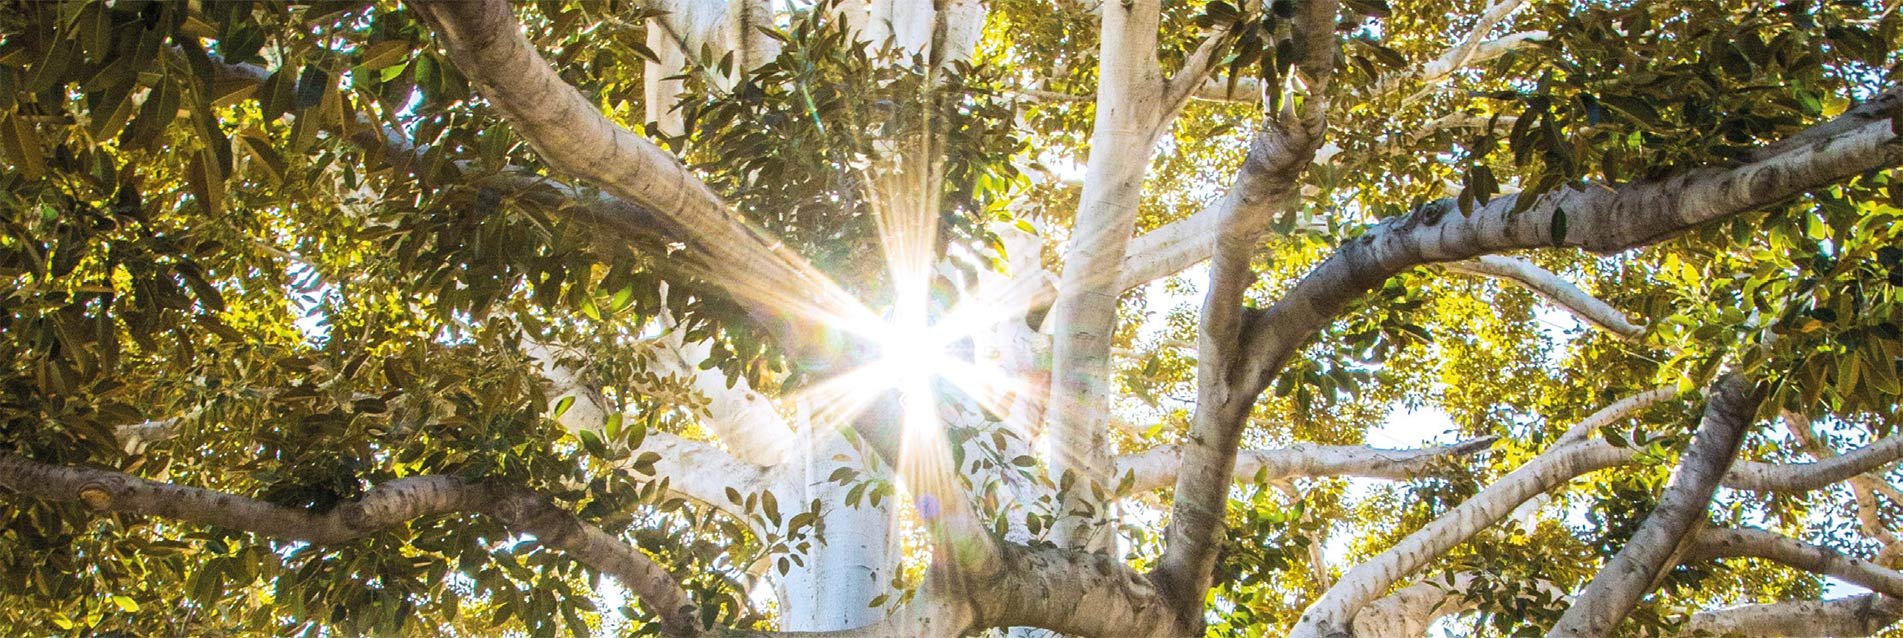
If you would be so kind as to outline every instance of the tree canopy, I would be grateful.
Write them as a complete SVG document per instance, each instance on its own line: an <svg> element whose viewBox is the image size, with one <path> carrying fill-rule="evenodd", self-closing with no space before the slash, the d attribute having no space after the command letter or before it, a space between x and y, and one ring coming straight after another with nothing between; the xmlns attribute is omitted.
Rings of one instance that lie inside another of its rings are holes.
<svg viewBox="0 0 1903 638"><path fill-rule="evenodd" d="M19 635L1283 636L1903 636L1903 433L1896 429L1903 380L1903 19L1897 0L1457 0L1437 3L1378 0L319 0L8 0L0 3L0 575L0 627Z"/></svg>

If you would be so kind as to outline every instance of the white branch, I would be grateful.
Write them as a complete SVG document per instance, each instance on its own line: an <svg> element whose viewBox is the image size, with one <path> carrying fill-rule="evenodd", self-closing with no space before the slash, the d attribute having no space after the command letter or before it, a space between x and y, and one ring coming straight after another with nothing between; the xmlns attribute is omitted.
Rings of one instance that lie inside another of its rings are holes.
<svg viewBox="0 0 1903 638"><path fill-rule="evenodd" d="M1345 633L1358 612L1396 583L1409 576L1454 547L1507 517L1519 504L1584 474L1629 462L1634 452L1596 440L1577 443L1548 450L1373 558L1353 568L1307 610L1290 634L1290 638L1318 638Z"/></svg>
<svg viewBox="0 0 1903 638"><path fill-rule="evenodd" d="M1047 317L1053 327L1049 403L1045 414L1054 455L1049 460L1053 475L1072 474L1083 488L1066 492L1064 511L1102 511L1102 503L1090 502L1092 494L1109 491L1111 467L1106 430L1109 415L1111 343L1116 321L1118 269L1124 261L1139 205L1144 174L1159 134L1171 114L1164 102L1165 85L1156 56L1161 0L1136 0L1105 5L1100 32L1099 86L1084 183L1064 260L1057 296ZM1055 531L1061 545L1105 539L1086 538L1093 522L1064 517Z"/></svg>
<svg viewBox="0 0 1903 638"><path fill-rule="evenodd" d="M1693 169L1665 179L1609 187L1601 185L1563 186L1522 207L1517 204L1526 194L1502 196L1466 215L1458 214L1451 201L1440 201L1384 222L1339 249L1273 305L1252 317L1244 345L1250 364L1235 375L1244 396L1258 396L1293 354L1353 301L1405 269L1429 263L1456 261L1511 250L1557 245L1608 253L1658 242L1698 226L1754 210L1780 200L1877 169L1903 163L1903 150L1882 110L1903 101L1903 91L1893 88L1871 102L1816 128L1845 132L1742 166Z"/></svg>
<svg viewBox="0 0 1903 638"><path fill-rule="evenodd" d="M1758 529L1723 529L1707 528L1700 531L1686 554L1687 562L1725 558L1751 557L1769 560L1814 573L1833 577L1894 597L1903 597L1903 574L1868 561L1851 557L1821 546Z"/></svg>
<svg viewBox="0 0 1903 638"><path fill-rule="evenodd" d="M1781 491L1792 492L1816 490L1876 470L1903 457L1903 435L1893 435L1852 451L1811 463L1776 464L1753 461L1742 461L1736 464L1726 486L1757 491Z"/></svg>
<svg viewBox="0 0 1903 638"><path fill-rule="evenodd" d="M753 389L745 378L730 378L718 369L703 369L700 364L708 358L711 345L704 343L686 343L677 329L661 337L660 355L655 363L662 370L685 379L691 388L708 400L701 423L717 436L739 459L761 466L773 466L785 460L798 443L792 427L768 398Z"/></svg>
<svg viewBox="0 0 1903 638"><path fill-rule="evenodd" d="M506 0L413 0L408 4L431 26L450 58L484 96L555 171L585 179L649 214L646 218L605 220L604 230L634 234L660 234L682 244L689 259L675 261L721 286L756 315L754 319L792 350L810 346L807 329L823 333L840 313L859 307L857 302L802 257L777 240L752 227L717 194L670 153L606 118L592 102L563 80L529 43ZM830 361L823 354L798 352L815 355L815 361Z"/></svg>
<svg viewBox="0 0 1903 638"><path fill-rule="evenodd" d="M1420 638L1426 635L1430 626L1442 617L1474 610L1479 604L1467 594L1480 578L1475 572L1463 571L1428 578L1398 590L1371 603L1356 616L1353 622L1355 638ZM1549 581L1538 580L1531 584L1553 600L1564 599L1568 593Z"/></svg>
<svg viewBox="0 0 1903 638"><path fill-rule="evenodd" d="M1849 477L1848 482L1852 491L1857 518L1864 533L1884 544L1880 559L1903 546L1899 544L1897 536L1882 520L1878 498L1880 493L1888 496L1895 502L1903 502L1903 496L1880 477L1864 475ZM1826 461L1836 456L1836 452L1819 440L1808 417L1786 410L1782 415L1788 429L1803 448L1819 461Z"/></svg>
<svg viewBox="0 0 1903 638"><path fill-rule="evenodd" d="M1474 582L1475 578L1472 573L1462 572L1452 576L1451 583L1436 578L1430 579L1401 588L1367 605L1353 620L1354 636L1358 638L1419 638L1426 635L1430 625L1442 616L1461 612L1473 608L1473 603L1459 594Z"/></svg>
<svg viewBox="0 0 1903 638"><path fill-rule="evenodd" d="M1719 636L1770 637L1805 637L1828 636L1845 638L1874 636L1903 619L1903 601L1882 595L1868 594L1824 601L1791 601L1752 605L1695 613L1678 634L1687 638Z"/></svg>
<svg viewBox="0 0 1903 638"><path fill-rule="evenodd" d="M1194 96L1201 93L1215 66L1222 61L1216 57L1217 52L1228 45L1228 41L1235 28L1234 23L1224 23L1205 35L1196 49L1192 51L1176 74L1168 79L1162 95L1167 110L1173 113L1181 109L1182 105Z"/></svg>
<svg viewBox="0 0 1903 638"><path fill-rule="evenodd" d="M1286 478L1348 476L1399 481L1409 480L1434 473L1439 464L1454 458L1475 454L1488 448L1498 437L1479 437L1448 446L1408 450L1385 449L1366 446L1335 446L1299 443L1282 448L1246 450L1239 453L1235 475L1237 481L1252 481L1259 477L1272 481ZM1132 493L1142 493L1172 485L1182 462L1181 446L1165 445L1144 452L1116 457L1117 475L1133 474Z"/></svg>
<svg viewBox="0 0 1903 638"><path fill-rule="evenodd" d="M1447 270L1496 278L1515 283L1539 295L1597 328L1627 339L1637 338L1644 333L1644 326L1633 323L1622 312L1578 288L1569 281L1526 260L1494 255L1485 255L1474 259L1446 264Z"/></svg>
<svg viewBox="0 0 1903 638"><path fill-rule="evenodd" d="M481 513L496 518L515 533L533 536L539 543L565 551L593 569L616 578L662 618L670 633L681 635L699 634L695 604L669 573L640 550L583 521L545 497L525 489L446 476L407 477L381 483L367 490L358 500L343 503L323 513L200 488L151 481L123 473L40 463L7 453L0 453L0 489L40 500L82 503L96 511L163 517L315 544L331 544L358 538L416 518L461 512Z"/></svg>
<svg viewBox="0 0 1903 638"><path fill-rule="evenodd" d="M1377 82L1374 92L1376 96L1396 92L1405 81L1412 79L1428 85L1436 85L1451 77L1458 70L1498 58L1530 41L1543 40L1547 34L1542 31L1517 33L1495 40L1486 39L1494 28L1524 5L1524 0L1502 0L1488 6L1483 10L1468 34L1438 58L1413 69L1386 75Z"/></svg>
<svg viewBox="0 0 1903 638"><path fill-rule="evenodd" d="M1554 447L1575 441L1587 439L1598 429L1628 417L1641 410L1676 396L1677 391L1675 386L1660 386L1622 399L1599 410L1572 426L1555 441Z"/></svg>
<svg viewBox="0 0 1903 638"><path fill-rule="evenodd" d="M1651 588L1660 572L1669 568L1686 541L1695 537L1696 526L1706 523L1710 500L1732 463L1754 416L1762 396L1752 384L1734 373L1721 378L1712 388L1701 423L1657 507L1647 516L1636 533L1583 590L1547 636L1552 637L1597 637L1610 635Z"/></svg>

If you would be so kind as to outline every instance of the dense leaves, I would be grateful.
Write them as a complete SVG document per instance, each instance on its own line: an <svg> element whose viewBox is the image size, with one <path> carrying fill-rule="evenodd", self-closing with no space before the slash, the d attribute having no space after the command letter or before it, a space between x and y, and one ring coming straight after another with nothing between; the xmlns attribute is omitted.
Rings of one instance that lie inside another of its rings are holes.
<svg viewBox="0 0 1903 638"><path fill-rule="evenodd" d="M771 392L809 382L739 304L675 263L665 240L606 236L565 213L603 197L548 170L435 47L430 30L396 2L12 1L0 9L0 451L51 463L108 468L324 513L398 477L443 474L529 486L651 555L684 582L708 625L772 626L773 612L756 601L761 574L802 568L823 507L893 507L901 489L874 467L832 473L849 503L795 503L768 492L729 495L745 522L669 493L640 444L650 431L706 438L700 396L652 365L658 325L710 346L703 367ZM1332 479L1245 481L1233 491L1209 631L1221 636L1289 626L1348 564L1374 554L1531 457L1579 419L1611 401L1660 384L1691 390L1724 366L1747 371L1773 388L1763 417L1799 412L1839 451L1895 433L1903 353L1903 183L1882 170L1647 249L1600 257L1557 250L1526 255L1647 324L1632 341L1588 330L1522 289L1431 269L1405 273L1354 305L1274 380L1243 439L1250 448L1298 443L1412 445L1423 439L1501 435L1492 451L1428 478L1395 485ZM1903 19L1892 3L1714 0L1532 3L1482 36L1542 31L1528 46L1436 78L1410 74L1467 35L1483 3L1399 3L1344 1L1330 145L1261 247L1250 302L1265 305L1371 223L1452 195L1451 216L1517 191L1523 203L1565 184L1648 182L1689 167L1730 165L1899 81ZM652 6L612 0L543 0L518 7L532 41L567 80L614 119L673 148L740 213L882 311L892 291L877 244L878 178L914 170L929 174L938 254L964 257L937 284L1005 269L1001 233L1036 230L1034 265L1056 260L1079 195L1075 177L1089 149L1098 49L1096 18L1086 3L994 0L975 57L948 65L856 41L828 2L792 7L768 30L779 55L750 70L712 53L690 62L679 136L642 126ZM353 542L319 547L60 504L0 498L0 575L0 626L28 635L655 634L652 616L574 560L480 517L422 518ZM1638 464L1560 489L1542 512L1486 533L1431 568L1470 607L1450 625L1466 635L1538 635L1650 510L1696 412L1687 396L1605 429L1606 439L1646 450ZM1189 103L1150 162L1138 230L1183 219L1222 194L1264 113L1303 96L1289 65L1309 46L1289 30L1294 2L1167 2L1159 60L1175 70L1210 27L1227 26L1212 98ZM1115 352L1119 452L1183 443L1195 385L1199 271L1125 294ZM1672 632L1692 609L1823 593L1822 579L1754 560L1680 567L1629 626L1640 635ZM995 530L1045 540L1063 499L1047 494L1013 520L993 478L1004 474L1062 491L997 415L969 407L985 426L952 429L956 459ZM1879 546L1856 529L1846 489L1799 495L1720 494L1714 519L1814 538L1850 555L1876 557ZM559 428L524 341L560 343L618 413L599 434ZM1125 557L1147 566L1158 554L1167 495L1126 495ZM1745 456L1783 462L1808 460L1792 435L1760 427ZM162 425L168 437L128 440L124 426ZM1448 418L1398 434L1396 424L1424 414ZM1902 504L1885 501L1877 519L1893 526Z"/></svg>

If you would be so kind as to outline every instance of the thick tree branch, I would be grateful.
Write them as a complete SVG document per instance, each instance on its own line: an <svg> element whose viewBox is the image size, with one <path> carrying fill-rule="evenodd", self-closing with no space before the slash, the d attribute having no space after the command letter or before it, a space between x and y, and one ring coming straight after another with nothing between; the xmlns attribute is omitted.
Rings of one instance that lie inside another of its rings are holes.
<svg viewBox="0 0 1903 638"><path fill-rule="evenodd" d="M1696 531L1696 526L1705 523L1710 500L1734 460L1763 395L1752 383L1733 373L1720 378L1709 394L1704 416L1678 469L1656 508L1648 515L1637 532L1584 589L1549 633L1549 637L1607 636L1627 616Z"/></svg>
<svg viewBox="0 0 1903 638"><path fill-rule="evenodd" d="M1699 531L1685 554L1685 562L1730 558L1758 558L1776 562L1821 575L1830 576L1889 596L1903 598L1903 574L1868 561L1847 556L1828 548L1758 529L1726 529L1706 528Z"/></svg>
<svg viewBox="0 0 1903 638"><path fill-rule="evenodd" d="M1117 284L1119 290L1124 291L1181 271L1210 257L1215 248L1215 226L1228 212L1222 209L1231 204L1226 197L1197 213L1134 238ZM1472 35L1436 60L1416 68L1385 77L1371 97L1378 97L1397 90L1405 84L1404 79L1417 77L1429 84L1442 81L1460 69L1486 62L1545 37L1545 32L1527 32L1485 42L1476 41L1521 3L1514 1L1491 6ZM1263 88L1256 79L1240 79L1232 85L1226 78L1212 77L1205 80L1191 92L1191 98L1256 102L1261 101ZM1334 146L1324 146L1312 156L1317 163L1332 161ZM1430 125L1426 130L1457 124L1475 125L1464 120L1453 121L1451 115Z"/></svg>
<svg viewBox="0 0 1903 638"><path fill-rule="evenodd" d="M1298 193L1299 184L1327 132L1328 93L1340 44L1334 30L1340 9L1338 0L1310 0L1297 7L1293 28L1304 46L1295 62L1308 94L1300 106L1289 105L1270 119L1254 139L1237 181L1225 197L1232 202L1219 220L1198 333L1197 403L1178 476L1166 550L1158 565L1158 577L1175 600L1180 616L1197 619L1215 563L1215 546L1221 540L1228 488L1234 473L1240 437L1256 397L1237 393L1232 379L1239 363L1233 355L1249 320L1242 299L1255 278L1251 261L1275 211Z"/></svg>
<svg viewBox="0 0 1903 638"><path fill-rule="evenodd" d="M1156 55L1161 0L1137 0L1104 5L1099 54L1099 86L1085 179L1049 321L1054 327L1047 420L1052 444L1051 472L1058 476L1070 475L1081 488L1067 491L1062 511L1094 514L1086 517L1062 516L1055 533L1061 545L1105 540L1093 537L1104 503L1092 502L1091 494L1109 492L1111 468L1106 430L1111 392L1109 380L1110 354L1118 290L1113 289L1135 221L1146 168L1161 128L1171 115L1162 100L1165 85Z"/></svg>
<svg viewBox="0 0 1903 638"><path fill-rule="evenodd" d="M1622 312L1580 289L1565 279L1526 260L1494 255L1485 255L1474 259L1446 264L1446 268L1451 271L1490 277L1512 282L1536 293L1595 327L1626 339L1636 338L1644 334L1644 326L1633 323Z"/></svg>
<svg viewBox="0 0 1903 638"><path fill-rule="evenodd" d="M1634 452L1595 440L1565 445L1540 455L1400 541L1383 553L1353 568L1308 609L1290 634L1291 638L1333 638L1346 635L1357 613L1401 580L1412 575L1449 550L1510 515L1522 503L1584 474L1630 462Z"/></svg>
<svg viewBox="0 0 1903 638"><path fill-rule="evenodd" d="M1791 601L1743 606L1695 613L1678 634L1685 637L1741 636L1754 638L1831 636L1841 638L1874 636L1903 619L1903 601L1879 594L1867 594L1823 601Z"/></svg>
<svg viewBox="0 0 1903 638"><path fill-rule="evenodd" d="M807 326L823 331L827 323L859 305L798 254L737 216L723 199L663 148L609 121L589 100L563 81L527 41L506 0L414 0L410 4L438 35L448 55L491 103L554 170L583 179L652 214L650 219L610 219L606 228L641 235L655 234L647 222L660 226L659 233L683 244L706 276L761 313L757 318L791 350L811 340L790 335L795 327Z"/></svg>
<svg viewBox="0 0 1903 638"><path fill-rule="evenodd" d="M324 514L205 489L151 481L119 472L51 465L0 452L0 487L22 496L49 501L82 503L94 510L161 517L255 533L267 537L328 545L354 539L416 518L455 513L480 513L496 518L514 532L534 536L541 544L560 549L596 570L616 578L660 616L670 632L686 636L700 633L695 604L667 572L646 555L528 489L485 483L472 483L456 477L430 476L396 479L370 488L358 501L343 503Z"/></svg>
<svg viewBox="0 0 1903 638"><path fill-rule="evenodd" d="M1859 126L1845 128L1833 123L1819 126L1844 129L1842 134L1738 167L1694 169L1666 179L1613 186L1566 187L1542 195L1520 212L1513 212L1520 195L1502 196L1467 215L1460 215L1449 201L1438 202L1380 224L1344 246L1303 278L1288 294L1267 309L1256 311L1243 347L1247 363L1238 379L1241 396L1257 397L1296 350L1351 303L1403 269L1430 263L1454 261L1502 251L1553 245L1572 246L1605 254L1660 241L1700 225L1748 212L1825 185L1848 179L1865 171L1903 163L1903 144L1896 144L1889 120L1870 116Z"/></svg>
<svg viewBox="0 0 1903 638"><path fill-rule="evenodd" d="M412 0L412 5L439 36L447 54L552 168L594 183L625 201L653 212L666 234L685 245L688 256L698 258L699 274L719 285L750 309L757 321L804 367L822 372L839 368L854 350L813 335L839 334L837 327L876 319L857 300L784 244L746 223L714 192L671 155L649 141L611 122L573 87L565 83L527 41L506 0ZM853 428L888 462L902 467L898 412L889 393L853 421ZM943 555L975 569L988 569L994 554L989 537L961 538L960 550ZM910 479L912 487L940 489L930 496L944 504L947 522L959 520L952 515L966 506L963 494L949 489L945 481Z"/></svg>
<svg viewBox="0 0 1903 638"><path fill-rule="evenodd" d="M1820 489L1878 469L1903 457L1903 435L1893 435L1852 451L1811 463L1776 464L1753 461L1741 461L1736 464L1726 482L1728 487L1758 491L1802 492Z"/></svg>
<svg viewBox="0 0 1903 638"><path fill-rule="evenodd" d="M1245 450L1239 454L1235 475L1238 481L1249 481L1259 477L1271 480L1300 477L1324 477L1347 476L1403 481L1432 474L1445 462L1486 450L1498 437L1480 437L1441 447L1406 450L1385 449L1366 446L1333 446L1299 443L1284 448ZM1117 476L1133 475L1132 493L1141 493L1169 486L1181 468L1182 452L1180 445L1167 445L1139 453L1117 457Z"/></svg>

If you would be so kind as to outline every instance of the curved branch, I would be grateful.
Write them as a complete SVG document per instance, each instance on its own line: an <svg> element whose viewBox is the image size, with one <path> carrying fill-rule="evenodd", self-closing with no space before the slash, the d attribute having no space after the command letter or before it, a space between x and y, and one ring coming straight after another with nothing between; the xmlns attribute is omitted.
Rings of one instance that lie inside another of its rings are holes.
<svg viewBox="0 0 1903 638"><path fill-rule="evenodd" d="M1697 534L1686 554L1686 562L1726 558L1752 557L1773 561L1814 573L1833 577L1889 596L1903 598L1903 574L1868 561L1847 556L1828 548L1758 529L1722 529L1706 528Z"/></svg>
<svg viewBox="0 0 1903 638"><path fill-rule="evenodd" d="M1694 527L1707 521L1707 509L1724 473L1730 468L1763 395L1756 386L1734 373L1721 378L1710 393L1703 418L1678 469L1656 508L1647 516L1639 529L1582 591L1547 636L1551 637L1606 636L1626 617L1688 540L1694 537Z"/></svg>
<svg viewBox="0 0 1903 638"><path fill-rule="evenodd" d="M1331 636L1347 629L1364 607L1399 582L1425 567L1428 563L1510 515L1526 501L1550 491L1581 475L1631 462L1637 452L1585 437L1599 427L1673 395L1670 388L1656 388L1610 404L1569 428L1554 446L1395 544L1386 551L1354 567L1309 608L1290 636L1299 637Z"/></svg>
<svg viewBox="0 0 1903 638"><path fill-rule="evenodd" d="M1424 579L1420 582L1399 589L1371 603L1354 617L1354 638L1420 638L1426 635L1429 627L1440 618L1474 610L1480 603L1467 593L1479 579L1479 574L1471 571L1462 571ZM1536 580L1533 585L1554 600L1564 599L1568 594L1550 581Z"/></svg>
<svg viewBox="0 0 1903 638"><path fill-rule="evenodd" d="M1624 313L1587 293L1560 276L1523 259L1492 255L1484 255L1471 260L1450 263L1445 266L1450 271L1491 277L1513 282L1541 296L1597 328L1627 339L1637 338L1644 333L1645 327L1630 321Z"/></svg>
<svg viewBox="0 0 1903 638"><path fill-rule="evenodd" d="M699 633L696 606L671 575L640 550L587 523L541 495L527 489L444 476L411 477L385 482L367 490L359 500L342 504L324 514L200 488L151 481L119 472L47 464L0 452L0 486L24 496L49 501L82 503L94 510L162 517L250 532L274 538L328 545L357 538L416 518L461 512L480 513L496 518L515 533L532 535L542 544L565 551L597 571L614 576L660 616L670 632L688 636Z"/></svg>
<svg viewBox="0 0 1903 638"><path fill-rule="evenodd" d="M1430 625L1440 617L1473 608L1473 604L1458 593L1469 587L1474 580L1472 573L1462 572L1452 577L1452 582L1443 583L1427 580L1404 587L1370 603L1353 618L1352 625L1355 638L1419 638L1426 635Z"/></svg>
<svg viewBox="0 0 1903 638"><path fill-rule="evenodd" d="M1239 454L1235 475L1238 481L1254 480L1258 475L1270 480L1298 477L1351 476L1399 481L1409 480L1430 474L1445 460L1485 451L1498 438L1490 436L1471 439L1446 446L1408 450L1386 449L1364 446L1333 446L1299 443L1282 448L1246 450ZM1142 452L1116 457L1117 475L1121 477L1127 473L1133 476L1131 492L1140 493L1166 487L1175 478L1182 464L1182 448L1176 445L1166 445Z"/></svg>
<svg viewBox="0 0 1903 638"><path fill-rule="evenodd" d="M1878 469L1903 457L1903 435L1893 435L1847 453L1808 463L1774 464L1755 461L1739 461L1725 481L1727 487L1759 491L1777 491L1796 492L1817 490Z"/></svg>
<svg viewBox="0 0 1903 638"><path fill-rule="evenodd" d="M683 245L701 273L756 310L756 320L794 351L811 341L793 333L805 326L823 332L836 320L861 308L851 296L782 243L748 224L717 194L673 156L650 141L616 125L554 71L526 39L506 0L412 0L409 4L438 35L449 58L463 71L482 94L555 171L581 178L650 213L649 219L609 219L605 229L636 235L659 233ZM836 353L797 352L828 362Z"/></svg>
<svg viewBox="0 0 1903 638"><path fill-rule="evenodd" d="M1695 613L1678 634L1687 637L1732 636L1765 637L1793 637L1832 636L1843 638L1874 636L1903 619L1903 601L1883 595L1868 594L1823 601L1791 601L1745 606Z"/></svg>
<svg viewBox="0 0 1903 638"><path fill-rule="evenodd" d="M1554 447L1575 441L1587 439L1597 430L1655 404L1676 396L1677 390L1675 386L1660 386L1622 399L1599 410L1572 426L1555 441Z"/></svg>
<svg viewBox="0 0 1903 638"><path fill-rule="evenodd" d="M1542 31L1517 33L1494 40L1484 40L1497 25L1522 7L1525 0L1501 0L1485 7L1466 36L1436 59L1416 67L1382 76L1377 82L1372 94L1378 96L1394 92L1409 79L1417 79L1422 83L1431 85L1447 80L1457 70L1498 58L1530 41L1543 40L1547 34Z"/></svg>
<svg viewBox="0 0 1903 638"><path fill-rule="evenodd" d="M1353 568L1308 609L1290 634L1291 638L1315 638L1345 634L1357 613L1396 583L1425 567L1428 563L1511 514L1518 505L1582 475L1629 462L1635 453L1628 449L1614 447L1596 439L1548 450L1373 558Z"/></svg>
<svg viewBox="0 0 1903 638"><path fill-rule="evenodd" d="M1437 202L1384 222L1344 246L1303 278L1286 296L1265 310L1257 311L1242 346L1250 363L1238 378L1245 396L1256 397L1298 348L1341 313L1348 304L1404 269L1431 263L1453 261L1510 250L1557 245L1608 253L1661 241L1700 225L1752 211L1789 197L1875 169L1903 163L1903 151L1887 119L1850 114L1862 123L1817 142L1738 167L1694 169L1666 179L1610 187L1599 185L1563 188L1540 195L1517 213L1519 194L1500 197L1467 215L1457 214L1451 202ZM1817 128L1844 129L1833 121ZM1894 87L1885 96L1903 93Z"/></svg>
<svg viewBox="0 0 1903 638"><path fill-rule="evenodd" d="M1893 553L1903 548L1903 544L1899 544L1897 534L1889 529L1883 520L1880 510L1879 495L1887 495L1895 502L1903 502L1903 495L1878 476L1862 475L1847 479L1853 498L1855 514L1864 533L1882 543L1883 547L1878 559L1892 565ZM1801 446L1811 455L1821 461L1837 456L1837 452L1819 440L1808 416L1785 410L1781 415L1788 429Z"/></svg>
<svg viewBox="0 0 1903 638"><path fill-rule="evenodd" d="M1179 614L1192 618L1203 606L1226 516L1226 495L1233 476L1242 430L1255 399L1229 382L1240 365L1234 345L1240 343L1250 317L1243 306L1244 294L1255 278L1252 259L1275 211L1297 197L1299 184L1327 133L1328 89L1334 79L1334 65L1340 44L1335 29L1340 3L1336 0L1316 0L1300 4L1293 25L1298 40L1305 43L1295 64L1308 94L1300 106L1289 105L1271 116L1255 136L1236 182L1224 198L1232 202L1219 220L1198 329L1197 404L1177 481L1166 550L1157 566L1158 577L1176 599Z"/></svg>

